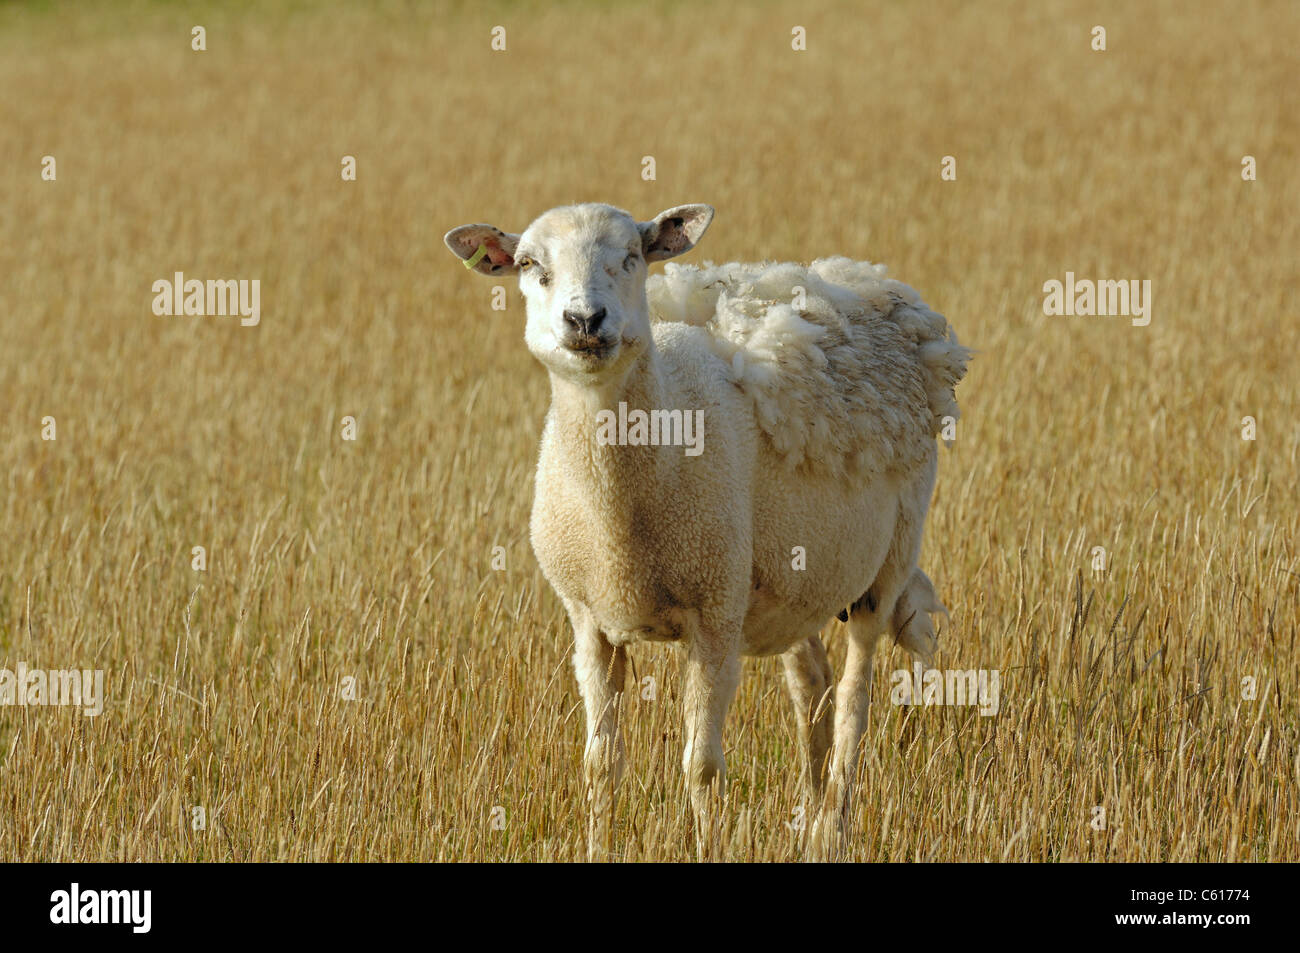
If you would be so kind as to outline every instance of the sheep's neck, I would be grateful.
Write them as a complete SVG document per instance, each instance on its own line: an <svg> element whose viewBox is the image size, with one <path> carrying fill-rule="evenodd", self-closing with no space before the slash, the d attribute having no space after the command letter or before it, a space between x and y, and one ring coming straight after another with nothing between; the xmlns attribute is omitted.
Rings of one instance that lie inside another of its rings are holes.
<svg viewBox="0 0 1300 953"><path fill-rule="evenodd" d="M578 461L577 476L588 481L592 500L603 501L596 510L627 531L632 530L644 512L653 510L656 502L649 497L668 483L664 478L669 454L682 455L682 447L605 443L600 436L598 414L609 410L617 420L621 403L628 411L666 408L666 390L660 374L657 356L652 343L622 379L605 386L584 386L552 376L552 396L557 428L556 436L565 446L573 448Z"/></svg>

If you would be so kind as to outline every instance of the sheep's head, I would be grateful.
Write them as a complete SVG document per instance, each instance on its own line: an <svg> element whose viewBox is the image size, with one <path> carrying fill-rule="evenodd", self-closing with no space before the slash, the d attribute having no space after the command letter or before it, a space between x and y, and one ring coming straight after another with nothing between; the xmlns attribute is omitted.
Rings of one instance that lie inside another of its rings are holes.
<svg viewBox="0 0 1300 953"><path fill-rule="evenodd" d="M558 207L541 215L519 236L485 224L463 225L448 232L444 241L453 252L480 273L490 276L518 275L527 310L526 342L534 355L555 374L584 382L606 377L627 368L644 349L651 334L645 290L648 263L677 256L694 247L715 214L709 205L683 205L664 211L648 222L638 222L622 210L599 203Z"/></svg>

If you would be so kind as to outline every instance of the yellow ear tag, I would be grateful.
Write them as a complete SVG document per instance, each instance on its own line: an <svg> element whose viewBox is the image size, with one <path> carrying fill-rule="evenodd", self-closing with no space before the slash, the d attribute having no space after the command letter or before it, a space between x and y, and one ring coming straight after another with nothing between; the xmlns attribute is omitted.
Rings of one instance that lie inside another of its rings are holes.
<svg viewBox="0 0 1300 953"><path fill-rule="evenodd" d="M481 243L474 255L464 261L463 264L466 269L473 269L487 254L487 249L486 245Z"/></svg>

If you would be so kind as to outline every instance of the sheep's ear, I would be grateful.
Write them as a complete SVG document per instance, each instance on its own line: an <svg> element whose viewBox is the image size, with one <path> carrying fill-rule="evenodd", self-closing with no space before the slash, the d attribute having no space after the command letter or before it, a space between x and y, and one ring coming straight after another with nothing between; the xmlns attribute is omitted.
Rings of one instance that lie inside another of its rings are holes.
<svg viewBox="0 0 1300 953"><path fill-rule="evenodd" d="M700 239L711 222L714 215L714 208L703 204L689 204L675 207L662 212L652 220L637 224L642 236L643 254L648 262L671 258L690 250Z"/></svg>
<svg viewBox="0 0 1300 953"><path fill-rule="evenodd" d="M505 232L491 225L483 224L468 224L457 227L446 233L444 240L449 249L465 262L465 266L485 275L496 276L518 273L514 256L520 236Z"/></svg>

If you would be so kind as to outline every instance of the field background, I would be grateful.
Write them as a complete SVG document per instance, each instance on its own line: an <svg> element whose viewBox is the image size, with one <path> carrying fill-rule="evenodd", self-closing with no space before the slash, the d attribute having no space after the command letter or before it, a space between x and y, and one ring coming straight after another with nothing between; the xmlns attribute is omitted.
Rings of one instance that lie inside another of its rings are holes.
<svg viewBox="0 0 1300 953"><path fill-rule="evenodd" d="M0 667L104 668L109 702L98 719L59 709L0 709L0 858L24 860L563 860L584 857L580 712L563 609L539 573L526 536L532 474L548 382L524 348L521 300L512 285L507 313L489 310L491 282L466 274L440 241L451 225L485 220L516 231L552 204L603 199L645 217L679 202L708 201L719 213L692 261L847 255L887 263L980 351L957 395L965 412L954 449L943 452L922 562L953 612L937 665L1002 670L1001 713L890 707L887 674L908 660L892 646L879 654L852 856L868 860L1300 860L1300 587L1297 86L1300 10L1293 2L1170 3L627 4L324 5L0 4ZM794 729L777 659L750 661L727 730L729 789L720 857L783 860L804 856L791 814L800 802ZM681 772L677 655L650 646L633 651L636 676L656 678L658 699L627 702L629 768L618 818L618 856L632 861L694 858ZM1153 322L1042 316L1042 285L1065 274L1153 281ZM189 277L261 279L262 322L152 315L151 283L180 269ZM836 622L825 634L838 670L845 639ZM508 52L491 52L489 30L506 25ZM1108 28L1108 51L1089 49L1093 24ZM358 181L340 180L342 155L357 156ZM206 26L207 52L190 51L192 25ZM942 156L957 157L957 181L940 181ZM340 439L342 416L356 416L359 440ZM1258 158L1258 182L1240 178L1245 154ZM791 51L793 25L807 28L808 51ZM57 418L57 442L40 440L43 416ZM39 178L45 154L57 158L57 182ZM657 181L641 181L643 155L657 158ZM1241 439L1242 416L1257 418L1258 440ZM1095 545L1109 552L1104 574L1090 569ZM209 552L205 573L189 566L195 545ZM194 805L206 807L207 830L191 830Z"/></svg>

